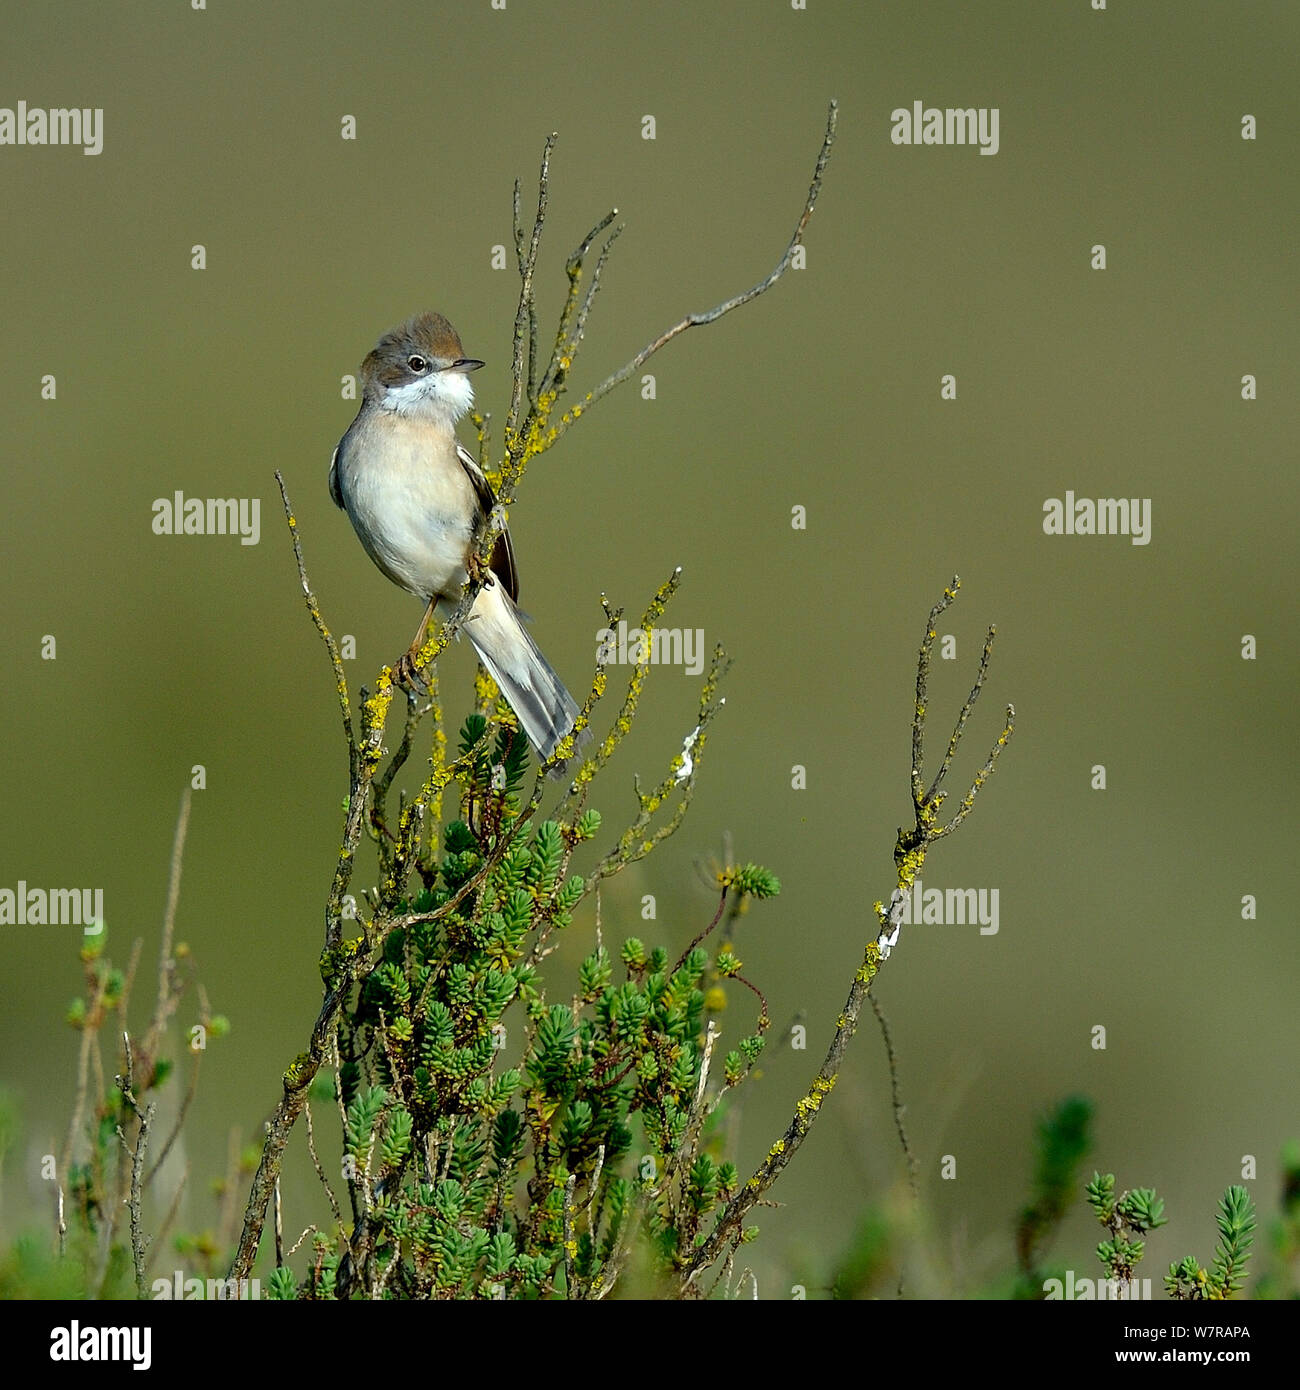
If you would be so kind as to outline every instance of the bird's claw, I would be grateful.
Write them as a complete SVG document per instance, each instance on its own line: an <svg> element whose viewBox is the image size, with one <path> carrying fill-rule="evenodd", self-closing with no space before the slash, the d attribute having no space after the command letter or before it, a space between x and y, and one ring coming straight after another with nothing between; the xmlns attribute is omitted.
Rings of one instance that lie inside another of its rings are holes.
<svg viewBox="0 0 1300 1390"><path fill-rule="evenodd" d="M419 671L416 660L416 653L408 650L398 661L393 674L395 683L419 695L429 695L429 686Z"/></svg>
<svg viewBox="0 0 1300 1390"><path fill-rule="evenodd" d="M467 574L472 581L483 588L491 588L495 581L491 568L483 566L476 549L470 549L466 563Z"/></svg>

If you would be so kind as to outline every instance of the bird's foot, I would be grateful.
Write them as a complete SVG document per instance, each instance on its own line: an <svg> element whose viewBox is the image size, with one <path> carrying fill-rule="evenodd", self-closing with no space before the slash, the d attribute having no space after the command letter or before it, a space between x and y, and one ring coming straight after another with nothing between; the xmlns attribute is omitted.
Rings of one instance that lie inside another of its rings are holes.
<svg viewBox="0 0 1300 1390"><path fill-rule="evenodd" d="M417 664L418 648L411 648L398 661L393 674L395 683L419 695L427 695L429 691L428 683L420 673Z"/></svg>
<svg viewBox="0 0 1300 1390"><path fill-rule="evenodd" d="M472 581L483 588L491 588L495 582L495 577L490 568L482 563L478 554L477 549L471 548L467 556L466 565L467 574Z"/></svg>

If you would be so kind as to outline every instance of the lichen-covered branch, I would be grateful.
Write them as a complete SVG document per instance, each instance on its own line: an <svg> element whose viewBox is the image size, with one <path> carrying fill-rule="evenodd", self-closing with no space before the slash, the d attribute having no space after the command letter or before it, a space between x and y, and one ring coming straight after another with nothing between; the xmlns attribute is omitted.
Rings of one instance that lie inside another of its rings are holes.
<svg viewBox="0 0 1300 1390"><path fill-rule="evenodd" d="M669 343L692 327L707 325L764 294L787 272L803 242L820 190L836 134L839 107L833 100L828 107L827 124L808 191L791 239L773 271L762 280L705 311L689 313L656 335L635 355L554 419L554 415L583 342L586 324L606 262L622 227L616 227L603 244L584 295L581 288L592 246L617 215L617 208L602 216L565 262L569 288L547 365L540 369L533 279L549 197L550 160L557 140L553 133L546 141L539 171L537 209L531 234L525 242L516 181L514 200L515 244L522 287L514 327L511 406L504 429L504 454L499 471L489 475L498 491L499 505L484 527L476 550L479 574L488 574L490 557L529 461L553 445L583 415ZM443 629L458 632L483 581L471 578L460 605ZM436 634L417 659L421 671L436 657Z"/></svg>
<svg viewBox="0 0 1300 1390"><path fill-rule="evenodd" d="M350 756L350 772L352 779L356 778L359 753L356 745L345 671L337 644L324 622L319 606L306 574L296 518L290 503L282 474L277 469L274 474L280 491L306 605L316 627L326 645L334 675L336 692Z"/></svg>
<svg viewBox="0 0 1300 1390"><path fill-rule="evenodd" d="M772 287L791 266L797 248L801 245L817 199L835 135L838 111L837 103L832 101L829 108L827 126L806 201L789 244L773 271L761 281L706 311L688 314L661 332L626 363L585 394L579 404L567 410L554 427L548 443L558 439L579 416L641 368L654 355L675 338L693 327L713 323L731 311L748 303Z"/></svg>
<svg viewBox="0 0 1300 1390"><path fill-rule="evenodd" d="M683 1289L687 1289L735 1242L743 1238L743 1223L799 1149L835 1085L847 1046L853 1037L875 976L897 942L903 897L919 873L930 843L953 831L973 806L975 796L992 772L998 756L1014 732L1014 709L1008 705L1006 724L953 821L940 827L937 816L945 794L941 786L987 674L993 634L990 628L974 686L961 711L942 766L929 792L923 792L924 737L928 708L928 680L931 651L936 638L938 618L955 599L961 583L956 576L929 614L918 657L915 712L913 725L911 783L916 825L909 831L900 830L895 856L899 882L890 905L875 904L879 936L867 943L861 965L855 973L823 1063L799 1102L784 1133L771 1147L762 1162L722 1212L713 1229L683 1269Z"/></svg>

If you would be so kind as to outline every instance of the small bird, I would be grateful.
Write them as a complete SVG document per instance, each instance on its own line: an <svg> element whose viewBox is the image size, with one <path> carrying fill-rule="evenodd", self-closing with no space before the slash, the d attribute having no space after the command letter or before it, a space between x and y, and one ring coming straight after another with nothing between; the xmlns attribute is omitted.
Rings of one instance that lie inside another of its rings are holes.
<svg viewBox="0 0 1300 1390"><path fill-rule="evenodd" d="M496 503L482 469L456 438L455 425L474 402L469 373L485 364L465 356L458 333L443 315L426 311L384 335L361 364L363 399L357 416L334 450L329 477L330 496L347 514L368 555L390 580L428 604L418 631L394 673L404 685L415 681L415 660L435 611L445 621L458 604L480 530ZM549 758L574 725L580 708L526 630L517 606L518 582L510 536L504 529L494 545L489 573L469 612L464 630L543 760Z"/></svg>

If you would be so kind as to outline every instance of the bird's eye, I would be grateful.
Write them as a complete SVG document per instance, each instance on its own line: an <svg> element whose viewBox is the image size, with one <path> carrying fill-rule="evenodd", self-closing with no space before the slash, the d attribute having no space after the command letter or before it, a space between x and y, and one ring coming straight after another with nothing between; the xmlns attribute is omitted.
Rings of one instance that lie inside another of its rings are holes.
<svg viewBox="0 0 1300 1390"><path fill-rule="evenodd" d="M426 358L417 354L413 354L408 359L408 366L413 372L422 373L428 369L429 364Z"/></svg>

